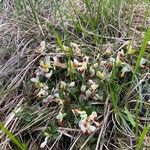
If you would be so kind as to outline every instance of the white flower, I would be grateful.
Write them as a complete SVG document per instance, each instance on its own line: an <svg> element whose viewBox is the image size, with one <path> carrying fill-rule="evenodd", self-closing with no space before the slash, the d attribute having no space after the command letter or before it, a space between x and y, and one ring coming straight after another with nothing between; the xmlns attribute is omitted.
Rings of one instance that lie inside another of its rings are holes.
<svg viewBox="0 0 150 150"><path fill-rule="evenodd" d="M99 94L95 94L93 98L95 100L99 100L100 98Z"/></svg>
<svg viewBox="0 0 150 150"><path fill-rule="evenodd" d="M95 68L99 67L98 66L98 63L96 63L92 66Z"/></svg>
<svg viewBox="0 0 150 150"><path fill-rule="evenodd" d="M85 84L84 86L83 84L81 87L81 92L85 92L86 88Z"/></svg>
<svg viewBox="0 0 150 150"><path fill-rule="evenodd" d="M90 85L95 84L95 82L94 81L90 79L89 81L88 79L88 81Z"/></svg>
<svg viewBox="0 0 150 150"><path fill-rule="evenodd" d="M140 62L140 66L143 68L144 68L147 60L143 58L142 58Z"/></svg>
<svg viewBox="0 0 150 150"><path fill-rule="evenodd" d="M91 133L96 131L96 127L90 124L89 125L87 130L89 134L90 133Z"/></svg>
<svg viewBox="0 0 150 150"><path fill-rule="evenodd" d="M60 84L60 88L62 89L66 89L67 84L63 81L61 81Z"/></svg>
<svg viewBox="0 0 150 150"><path fill-rule="evenodd" d="M86 98L89 98L92 94L91 90L89 89L85 91Z"/></svg>
<svg viewBox="0 0 150 150"><path fill-rule="evenodd" d="M91 90L94 91L100 86L96 84L92 84L91 86Z"/></svg>
<svg viewBox="0 0 150 150"><path fill-rule="evenodd" d="M44 72L46 73L50 71L49 70L51 67L50 56L45 56L44 60L40 61L40 64L39 69Z"/></svg>
<svg viewBox="0 0 150 150"><path fill-rule="evenodd" d="M122 50L118 52L116 59L116 64L119 65L117 64L122 64L123 63L121 59L121 57L125 56L124 55L124 51Z"/></svg>
<svg viewBox="0 0 150 150"><path fill-rule="evenodd" d="M59 96L60 98L59 93L55 93L54 96L54 97L59 98Z"/></svg>
<svg viewBox="0 0 150 150"><path fill-rule="evenodd" d="M74 112L78 114L80 114L80 118L81 118L78 125L79 125L79 126L83 133L88 132L86 133L91 133L96 131L96 127L100 126L99 125L98 121L97 123L96 121L97 117L97 113L94 111L92 112L90 116L87 116L86 112L85 111L81 111L78 109L74 109L76 110L71 110ZM94 122L95 125L93 125Z"/></svg>
<svg viewBox="0 0 150 150"><path fill-rule="evenodd" d="M53 72L52 69L49 73L45 73L45 77L48 78L50 78L52 76Z"/></svg>
<svg viewBox="0 0 150 150"><path fill-rule="evenodd" d="M73 62L75 66L82 66L82 63L80 62L76 59L75 58Z"/></svg>
<svg viewBox="0 0 150 150"><path fill-rule="evenodd" d="M101 125L96 121L97 119L97 114L94 110L89 117L89 121L92 121L97 127Z"/></svg>
<svg viewBox="0 0 150 150"><path fill-rule="evenodd" d="M48 92L46 90L42 89L38 92L37 97L43 97L48 95Z"/></svg>
<svg viewBox="0 0 150 150"><path fill-rule="evenodd" d="M69 85L69 87L74 87L75 86L75 82L71 82Z"/></svg>
<svg viewBox="0 0 150 150"><path fill-rule="evenodd" d="M89 62L89 57L85 56L83 59L82 66L77 68L77 70L81 71L79 72L85 72L83 71L87 70L87 66Z"/></svg>
<svg viewBox="0 0 150 150"><path fill-rule="evenodd" d="M62 122L63 120L63 119L66 115L66 113L62 114L64 113L60 112L59 113L56 117L56 118L60 124Z"/></svg>
<svg viewBox="0 0 150 150"><path fill-rule="evenodd" d="M84 119L81 118L80 122L79 120L79 126L83 133L88 132L86 133L91 133L96 131L96 127L93 125L92 124L88 118L82 118Z"/></svg>
<svg viewBox="0 0 150 150"><path fill-rule="evenodd" d="M79 122L79 126L83 133L85 133L87 130L87 122L85 117L83 120L82 118Z"/></svg>
<svg viewBox="0 0 150 150"><path fill-rule="evenodd" d="M119 76L123 77L124 77L124 76L126 72L130 72L131 71L128 67L124 66L121 71L121 75Z"/></svg>
<svg viewBox="0 0 150 150"><path fill-rule="evenodd" d="M89 117L92 121L96 119L94 118L97 118L97 114L94 110Z"/></svg>
<svg viewBox="0 0 150 150"><path fill-rule="evenodd" d="M91 66L89 72L90 72L90 76L93 77L95 75L95 71Z"/></svg>
<svg viewBox="0 0 150 150"><path fill-rule="evenodd" d="M31 78L31 81L37 84L39 83L39 78L35 77L37 78Z"/></svg>
<svg viewBox="0 0 150 150"><path fill-rule="evenodd" d="M44 148L46 145L48 141L48 138L50 137L45 137L45 138L44 142L41 143L40 148Z"/></svg>

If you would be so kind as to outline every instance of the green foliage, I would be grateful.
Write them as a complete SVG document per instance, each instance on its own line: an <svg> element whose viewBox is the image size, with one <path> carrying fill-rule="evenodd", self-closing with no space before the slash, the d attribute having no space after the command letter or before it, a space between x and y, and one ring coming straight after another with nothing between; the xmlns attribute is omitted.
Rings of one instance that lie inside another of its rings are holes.
<svg viewBox="0 0 150 150"><path fill-rule="evenodd" d="M16 138L8 129L4 127L3 123L0 122L0 130L4 132L2 133L5 133L17 147L21 150L27 150L26 145L25 144L20 142L19 139Z"/></svg>

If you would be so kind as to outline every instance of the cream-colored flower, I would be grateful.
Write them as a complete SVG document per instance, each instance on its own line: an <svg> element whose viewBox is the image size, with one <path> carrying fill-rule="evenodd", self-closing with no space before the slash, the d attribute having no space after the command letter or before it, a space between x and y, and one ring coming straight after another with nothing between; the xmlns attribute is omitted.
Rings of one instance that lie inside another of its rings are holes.
<svg viewBox="0 0 150 150"><path fill-rule="evenodd" d="M100 71L97 71L96 74L97 77L103 80L105 79L105 73Z"/></svg>
<svg viewBox="0 0 150 150"><path fill-rule="evenodd" d="M48 92L46 90L42 89L40 89L40 90L36 96L40 98L41 97L47 96L48 94Z"/></svg>
<svg viewBox="0 0 150 150"><path fill-rule="evenodd" d="M113 51L111 47L108 47L105 52L108 56L112 56L111 55Z"/></svg>
<svg viewBox="0 0 150 150"><path fill-rule="evenodd" d="M96 131L96 127L99 127L100 124L96 121L97 117L97 113L96 112L92 112L92 114L88 117L86 114L85 117L81 117L81 116L80 114L81 120L79 122L79 126L82 131L82 132L86 133L84 132L91 133ZM95 125L93 125L94 122Z"/></svg>
<svg viewBox="0 0 150 150"><path fill-rule="evenodd" d="M85 133L87 131L87 127L88 125L86 119L85 117L85 119L81 119L79 122L79 126L83 133Z"/></svg>
<svg viewBox="0 0 150 150"><path fill-rule="evenodd" d="M87 70L87 66L89 62L89 57L85 56L83 59L82 66L81 67L77 67L77 71L78 69L81 73Z"/></svg>
<svg viewBox="0 0 150 150"><path fill-rule="evenodd" d="M40 83L39 82L39 77L37 75L36 78L30 78L32 79L30 80L36 84Z"/></svg>
<svg viewBox="0 0 150 150"><path fill-rule="evenodd" d="M122 64L124 63L122 61L121 58L122 57L124 56L124 51L122 50L118 52L116 59L116 63L117 65Z"/></svg>
<svg viewBox="0 0 150 150"><path fill-rule="evenodd" d="M67 82L61 81L60 84L60 88L62 89L66 89L67 84L65 83Z"/></svg>
<svg viewBox="0 0 150 150"><path fill-rule="evenodd" d="M48 141L48 138L50 137L45 137L45 138L44 142L41 143L40 148L44 148L46 145Z"/></svg>
<svg viewBox="0 0 150 150"><path fill-rule="evenodd" d="M89 79L88 81L90 85L96 84L93 80Z"/></svg>
<svg viewBox="0 0 150 150"><path fill-rule="evenodd" d="M131 70L126 66L124 66L121 71L121 75L119 76L123 77L124 77L124 76L126 72L130 72Z"/></svg>
<svg viewBox="0 0 150 150"><path fill-rule="evenodd" d="M100 94L95 94L93 98L95 100L100 100L102 98L98 95Z"/></svg>
<svg viewBox="0 0 150 150"><path fill-rule="evenodd" d="M92 91L94 91L100 86L97 84L92 84L91 87L90 87Z"/></svg>
<svg viewBox="0 0 150 150"><path fill-rule="evenodd" d="M95 71L92 66L91 68L90 66L89 72L91 77L95 76Z"/></svg>
<svg viewBox="0 0 150 150"><path fill-rule="evenodd" d="M89 89L85 91L86 98L88 98L92 96L92 91Z"/></svg>
<svg viewBox="0 0 150 150"><path fill-rule="evenodd" d="M140 67L145 68L145 65L147 61L145 58L142 58L140 62Z"/></svg>
<svg viewBox="0 0 150 150"><path fill-rule="evenodd" d="M41 60L40 63L39 69L45 73L49 72L49 70L51 67L50 56L45 56L44 60Z"/></svg>
<svg viewBox="0 0 150 150"><path fill-rule="evenodd" d="M81 66L82 66L82 63L80 62L76 59L75 58L73 62L76 67Z"/></svg>
<svg viewBox="0 0 150 150"><path fill-rule="evenodd" d="M98 68L99 64L98 63L94 63L93 66L94 68Z"/></svg>
<svg viewBox="0 0 150 150"><path fill-rule="evenodd" d="M66 115L66 113L58 112L60 113L56 116L56 120L57 119L59 123L62 123L63 119Z"/></svg>
<svg viewBox="0 0 150 150"><path fill-rule="evenodd" d="M69 87L74 87L75 86L75 82L71 82L69 85Z"/></svg>
<svg viewBox="0 0 150 150"><path fill-rule="evenodd" d="M81 87L81 92L85 92L86 88L85 84L84 86L83 84Z"/></svg>
<svg viewBox="0 0 150 150"><path fill-rule="evenodd" d="M53 73L53 71L51 69L50 72L46 73L45 74L46 79L47 78L51 78L51 77Z"/></svg>

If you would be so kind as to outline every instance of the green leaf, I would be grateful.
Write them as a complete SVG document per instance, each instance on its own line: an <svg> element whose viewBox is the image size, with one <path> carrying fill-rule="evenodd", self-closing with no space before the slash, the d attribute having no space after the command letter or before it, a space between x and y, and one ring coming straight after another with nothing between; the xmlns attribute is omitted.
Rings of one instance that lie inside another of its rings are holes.
<svg viewBox="0 0 150 150"><path fill-rule="evenodd" d="M142 149L142 144L147 133L150 129L150 124L149 126L144 128L139 138L138 145L137 144L137 149L140 150Z"/></svg>
<svg viewBox="0 0 150 150"><path fill-rule="evenodd" d="M136 124L132 115L125 106L125 111L124 111L126 114L130 123L131 123L134 128Z"/></svg>

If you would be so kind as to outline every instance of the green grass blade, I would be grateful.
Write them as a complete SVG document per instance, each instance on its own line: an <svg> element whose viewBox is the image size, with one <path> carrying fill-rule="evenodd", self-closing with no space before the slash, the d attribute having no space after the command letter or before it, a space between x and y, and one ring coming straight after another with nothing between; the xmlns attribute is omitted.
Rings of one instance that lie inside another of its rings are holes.
<svg viewBox="0 0 150 150"><path fill-rule="evenodd" d="M138 145L137 144L137 149L140 150L142 149L142 144L146 135L150 129L150 124L149 126L144 128L139 138Z"/></svg>
<svg viewBox="0 0 150 150"><path fill-rule="evenodd" d="M4 127L3 123L0 123L0 130L2 130L11 140L16 146L19 146L17 147L21 150L26 150L26 145L21 143L8 129Z"/></svg>

